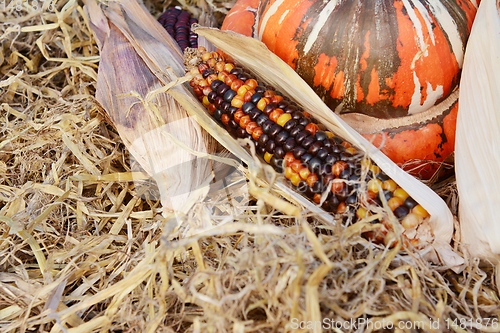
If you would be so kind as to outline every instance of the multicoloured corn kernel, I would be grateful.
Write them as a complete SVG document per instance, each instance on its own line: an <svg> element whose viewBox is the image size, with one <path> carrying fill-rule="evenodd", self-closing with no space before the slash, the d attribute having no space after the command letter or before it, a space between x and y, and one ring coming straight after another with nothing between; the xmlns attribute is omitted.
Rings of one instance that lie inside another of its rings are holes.
<svg viewBox="0 0 500 333"><path fill-rule="evenodd" d="M413 229L428 217L428 213L376 165L348 142L328 131L309 114L292 101L251 76L246 70L226 60L220 55L202 50L200 57L202 61L195 70L189 71L195 76L189 84L202 103L206 106L209 113L235 137L251 139L258 154L277 171L283 174L298 191L326 210L343 216L344 220L354 222L365 218L381 210L374 210L375 206L382 206L382 202L387 201L388 206L405 229ZM374 241L382 242L390 240L387 235L392 232L389 222L382 226L384 232L372 232ZM380 220L388 220L388 214Z"/></svg>

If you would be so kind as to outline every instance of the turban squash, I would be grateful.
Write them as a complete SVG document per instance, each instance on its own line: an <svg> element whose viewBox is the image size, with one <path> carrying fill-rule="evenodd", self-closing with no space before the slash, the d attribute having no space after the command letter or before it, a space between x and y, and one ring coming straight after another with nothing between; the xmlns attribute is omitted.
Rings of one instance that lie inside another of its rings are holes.
<svg viewBox="0 0 500 333"><path fill-rule="evenodd" d="M411 160L442 161L454 151L456 118L458 107L458 86L466 41L469 35L477 7L476 0L337 0L239 0L225 18L222 28L260 39L273 52L285 61L308 83L330 108L340 115L347 123L370 140L396 163L412 167L413 173L428 179L437 168L436 164L408 164Z"/></svg>

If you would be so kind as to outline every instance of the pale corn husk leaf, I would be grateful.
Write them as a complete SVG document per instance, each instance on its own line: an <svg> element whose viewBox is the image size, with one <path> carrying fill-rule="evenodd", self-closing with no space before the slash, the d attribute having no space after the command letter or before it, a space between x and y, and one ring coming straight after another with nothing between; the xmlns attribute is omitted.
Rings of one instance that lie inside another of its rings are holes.
<svg viewBox="0 0 500 333"><path fill-rule="evenodd" d="M443 264L456 270L464 263L463 259L453 251L449 244L453 233L453 217L445 202L431 189L405 172L357 132L351 128L331 110L327 106L301 78L284 62L267 49L265 45L258 40L240 35L235 33L200 27L195 30L199 35L204 37L239 63L251 71L261 79L271 85L278 88L290 98L298 103L333 132L354 144L367 153L372 160L429 212L431 216L430 223L434 233L435 239L431 247L436 252ZM308 207L316 206L308 202ZM424 252L432 249L427 248Z"/></svg>
<svg viewBox="0 0 500 333"><path fill-rule="evenodd" d="M157 90L174 81L184 74L183 59L179 48L164 29L136 2L126 1L111 4L104 12L94 1L88 1L88 14L98 41L101 57L97 82L96 98L106 110L110 118L130 152L145 171L155 179L160 190L162 204L166 212L175 211L186 214L196 201L208 193L207 185L211 178L211 164L208 159L195 156L191 151L206 155L217 150L217 144L187 113L171 96L163 92L152 94ZM158 49L163 53L155 57L147 52L151 48Z"/></svg>
<svg viewBox="0 0 500 333"><path fill-rule="evenodd" d="M456 177L460 200L459 209L462 242L467 245L471 255L499 262L500 256L500 218L498 212L500 201L500 156L498 152L500 143L500 1L490 0L483 0L480 4L467 46L460 85L460 99L457 123L455 160Z"/></svg>

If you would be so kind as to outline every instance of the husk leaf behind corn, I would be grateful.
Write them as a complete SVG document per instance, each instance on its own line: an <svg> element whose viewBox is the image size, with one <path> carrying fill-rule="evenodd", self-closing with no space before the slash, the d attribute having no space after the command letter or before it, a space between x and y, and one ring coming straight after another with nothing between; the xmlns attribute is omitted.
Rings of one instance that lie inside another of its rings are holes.
<svg viewBox="0 0 500 333"><path fill-rule="evenodd" d="M500 218L498 212L500 204L500 157L499 153L500 140L500 1L490 0L483 0L480 4L467 46L460 85L459 109L457 123L455 161L456 177L460 200L459 211L461 230L461 241L466 245L473 256L498 262L500 258Z"/></svg>
<svg viewBox="0 0 500 333"><path fill-rule="evenodd" d="M221 50L230 56L237 62L252 72L263 81L279 89L290 98L299 104L334 133L344 138L364 151L382 170L402 187L411 196L427 210L431 216L430 222L435 236L433 244L424 250L432 257L436 253L444 264L457 270L463 263L463 259L452 250L449 244L453 233L453 217L445 202L431 189L402 170L387 157L363 137L349 126L331 111L311 88L284 62L267 49L265 45L258 40L240 35L232 32L221 31L217 29L200 27L194 30L201 36L206 38ZM307 206L314 206L312 203Z"/></svg>
<svg viewBox="0 0 500 333"><path fill-rule="evenodd" d="M154 178L160 191L161 200L165 213L174 211L186 214L196 201L205 195L212 176L211 161L206 158L197 158L192 152L204 155L217 151L218 143L206 133L170 95L164 92L154 93L169 84L174 84L178 77L184 74L183 59L179 48L164 29L137 2L129 1L109 4L104 11L92 0L87 3L88 14L99 45L101 58L98 72L96 98L106 110L109 117L132 155L146 172ZM152 53L151 49L157 49L161 53Z"/></svg>

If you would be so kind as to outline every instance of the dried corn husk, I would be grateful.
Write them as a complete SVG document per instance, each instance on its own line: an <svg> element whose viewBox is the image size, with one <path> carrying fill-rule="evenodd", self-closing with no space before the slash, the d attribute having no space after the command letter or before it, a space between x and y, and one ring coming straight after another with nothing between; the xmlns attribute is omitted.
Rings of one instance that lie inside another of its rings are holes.
<svg viewBox="0 0 500 333"><path fill-rule="evenodd" d="M500 203L500 156L498 152L500 144L500 0L483 0L480 4L466 50L460 87L460 100L457 124L455 162L457 184L460 198L459 209L462 242L467 245L471 255L499 262L500 256L500 218L498 214Z"/></svg>
<svg viewBox="0 0 500 333"><path fill-rule="evenodd" d="M179 48L164 29L136 1L124 1L119 4L111 2L104 12L94 1L88 1L87 8L88 14L99 45L101 58L98 73L96 98L106 110L108 115L130 152L144 170L154 178L160 190L162 204L166 212L174 211L186 214L196 201L208 192L208 184L212 178L212 169L210 160L204 157L217 150L218 145L172 97L158 89L174 84L178 78L184 75L183 57ZM155 49L159 53L152 53L150 49Z"/></svg>
<svg viewBox="0 0 500 333"><path fill-rule="evenodd" d="M252 72L258 77L272 86L277 87L290 98L300 104L303 108L328 127L331 131L349 141L367 153L379 166L383 170L402 187L431 214L430 223L435 236L433 244L426 249L431 254L437 254L443 263L448 266L458 270L463 263L463 259L453 252L449 244L453 233L453 217L446 204L438 195L425 185L402 170L370 143L337 116L323 102L312 90L286 63L269 51L265 45L257 40L230 32L223 32L216 29L206 28L198 28L195 32L206 38L216 46ZM179 100L187 110L194 110L190 106ZM315 205L307 203L308 208Z"/></svg>

